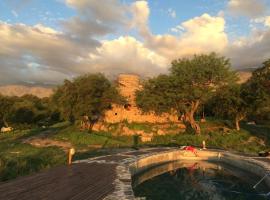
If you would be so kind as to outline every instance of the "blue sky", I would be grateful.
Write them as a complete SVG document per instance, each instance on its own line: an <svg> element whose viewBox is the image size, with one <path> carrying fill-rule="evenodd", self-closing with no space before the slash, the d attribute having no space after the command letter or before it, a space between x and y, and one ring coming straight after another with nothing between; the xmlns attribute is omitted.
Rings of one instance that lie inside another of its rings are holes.
<svg viewBox="0 0 270 200"><path fill-rule="evenodd" d="M102 72L109 75L114 75L118 73L137 73L147 76L151 76L161 73L165 73L169 67L171 60L181 57L188 56L198 53L207 53L213 51L230 58L234 68L238 69L252 67L257 67L266 59L270 58L270 2L266 0L152 0L145 1L139 0L13 0L0 0L0 37L2 41L3 51L0 50L0 75L0 84L6 84L14 82L28 82L55 83L80 74L90 72ZM242 59L247 54L248 59ZM13 76L14 71L19 75Z"/></svg>

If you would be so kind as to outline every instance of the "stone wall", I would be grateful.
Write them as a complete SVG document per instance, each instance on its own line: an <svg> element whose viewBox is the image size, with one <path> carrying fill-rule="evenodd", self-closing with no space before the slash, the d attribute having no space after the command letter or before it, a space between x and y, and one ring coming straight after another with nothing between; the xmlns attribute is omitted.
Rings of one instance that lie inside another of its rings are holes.
<svg viewBox="0 0 270 200"><path fill-rule="evenodd" d="M105 113L105 119L104 117L105 122L112 123L117 123L126 120L129 122L137 122L142 123L146 122L153 123L155 123L179 122L178 120L178 116L175 114L173 115L166 113L160 116L153 113L144 114L137 106L135 100L135 95L136 91L142 89L142 85L140 84L140 80L139 76L135 75L125 74L120 74L117 80L118 87L120 94L124 96L127 100L128 102L125 106L113 105L113 108Z"/></svg>

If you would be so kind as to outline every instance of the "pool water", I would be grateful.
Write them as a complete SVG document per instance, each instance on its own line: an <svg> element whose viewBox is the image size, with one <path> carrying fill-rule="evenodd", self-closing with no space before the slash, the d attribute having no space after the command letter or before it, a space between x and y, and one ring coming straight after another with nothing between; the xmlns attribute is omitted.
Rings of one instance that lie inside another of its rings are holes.
<svg viewBox="0 0 270 200"><path fill-rule="evenodd" d="M266 186L264 182L260 183L254 190L253 186L263 177L258 177L242 170L234 168L230 166L219 163L201 162L175 162L157 166L133 177L133 190L136 197L140 197L147 200L213 200L250 200L248 199L257 200L269 199L266 194L270 191Z"/></svg>

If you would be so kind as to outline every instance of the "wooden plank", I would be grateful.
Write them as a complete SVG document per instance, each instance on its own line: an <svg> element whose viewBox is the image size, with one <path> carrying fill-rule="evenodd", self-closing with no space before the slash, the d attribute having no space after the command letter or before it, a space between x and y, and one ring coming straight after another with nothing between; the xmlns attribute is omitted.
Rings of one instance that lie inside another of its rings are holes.
<svg viewBox="0 0 270 200"><path fill-rule="evenodd" d="M56 200L72 199L76 200L85 199L97 200L102 199L114 190L113 182L116 176L116 172L115 171L116 165L112 164L89 163L80 163L69 166L63 166L51 169L31 176L21 177L13 181L0 184L0 200L14 200L21 199L19 200L44 199Z"/></svg>

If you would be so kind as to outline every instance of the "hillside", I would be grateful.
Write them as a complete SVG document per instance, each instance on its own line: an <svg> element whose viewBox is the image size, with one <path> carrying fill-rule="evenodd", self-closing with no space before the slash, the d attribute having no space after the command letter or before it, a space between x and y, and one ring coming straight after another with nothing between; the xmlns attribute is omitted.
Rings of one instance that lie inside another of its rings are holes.
<svg viewBox="0 0 270 200"><path fill-rule="evenodd" d="M252 72L246 71L238 71L237 73L239 77L240 81L239 79L239 83L244 83L252 76Z"/></svg>
<svg viewBox="0 0 270 200"><path fill-rule="evenodd" d="M0 94L8 96L22 96L26 94L31 94L37 96L41 98L48 97L53 93L53 88L39 87L35 86L33 87L29 86L17 85L7 85L5 86L0 86Z"/></svg>

